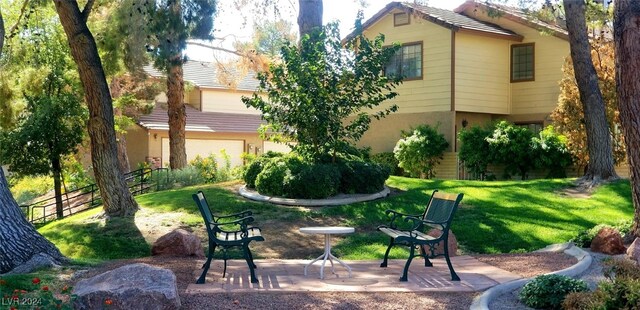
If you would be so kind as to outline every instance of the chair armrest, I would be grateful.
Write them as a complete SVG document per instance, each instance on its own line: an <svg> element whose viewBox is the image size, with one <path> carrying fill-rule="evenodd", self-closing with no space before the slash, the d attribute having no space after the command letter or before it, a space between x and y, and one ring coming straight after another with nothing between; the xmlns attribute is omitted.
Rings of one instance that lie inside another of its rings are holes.
<svg viewBox="0 0 640 310"><path fill-rule="evenodd" d="M209 222L210 225L215 226L235 225L240 225L240 226L245 228L246 231L246 228L247 224L253 222L254 220L253 216L248 216L235 220L227 222Z"/></svg>
<svg viewBox="0 0 640 310"><path fill-rule="evenodd" d="M439 229L444 230L444 226L445 222L436 222L427 220L423 220L417 217L413 216L408 216L403 219L407 222L412 221L414 226L411 230L418 230L423 226L427 226Z"/></svg>
<svg viewBox="0 0 640 310"><path fill-rule="evenodd" d="M406 217L416 217L420 215L413 215L401 213L394 210L388 209L385 212L385 214L389 216L390 214L391 218L388 227L395 229L397 228L396 225L396 219Z"/></svg>
<svg viewBox="0 0 640 310"><path fill-rule="evenodd" d="M252 211L248 210L246 211L245 211L228 215L220 216L213 215L214 220L217 224L219 219L234 218L243 218L249 216L253 216Z"/></svg>

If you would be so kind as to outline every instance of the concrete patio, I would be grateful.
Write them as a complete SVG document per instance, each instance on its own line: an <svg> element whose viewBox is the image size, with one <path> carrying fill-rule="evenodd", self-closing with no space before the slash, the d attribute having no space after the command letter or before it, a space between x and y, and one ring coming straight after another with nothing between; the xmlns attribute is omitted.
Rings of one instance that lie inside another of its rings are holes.
<svg viewBox="0 0 640 310"><path fill-rule="evenodd" d="M379 268L380 261L345 261L352 269L353 276L348 279L348 271L338 264L335 265L335 275L331 271L331 266L328 261L324 271L325 279L321 280L319 274L320 268L318 262L308 268L308 276L304 277L304 266L311 260L256 260L256 275L261 283L254 284L249 282L249 270L244 260L229 260L226 277L222 278L223 260L213 260L205 284L195 284L195 280L200 274L203 261L198 261L194 275L194 283L188 286L186 293L221 293L244 292L332 292L336 291L347 292L476 292L485 290L498 284L522 278L520 276L481 262L469 256L452 257L453 266L462 281L451 281L445 259L431 259L435 267L425 267L422 259L415 259L410 268L407 282L398 282L406 260L389 260L388 268Z"/></svg>

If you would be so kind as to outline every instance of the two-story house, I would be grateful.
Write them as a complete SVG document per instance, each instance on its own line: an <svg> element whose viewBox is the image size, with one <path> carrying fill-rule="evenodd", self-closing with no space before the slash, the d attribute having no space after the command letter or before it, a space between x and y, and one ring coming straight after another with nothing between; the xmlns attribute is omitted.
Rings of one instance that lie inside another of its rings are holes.
<svg viewBox="0 0 640 310"><path fill-rule="evenodd" d="M556 106L559 93L558 83L562 76L562 66L569 53L568 33L559 26L532 19L516 9L496 5L489 7L483 3L468 1L453 11L440 9L408 3L392 2L363 24L365 35L372 37L380 33L384 34L387 43L397 42L402 44L402 48L387 68L387 72L402 74L405 78L403 84L396 89L399 95L390 102L399 105L398 112L372 124L372 128L359 143L363 146L371 146L373 153L392 151L395 144L401 137L401 130L408 130L421 124L437 126L439 131L444 134L450 146L437 170L437 178L458 178L461 168L457 159L458 144L456 140L457 132L468 126L481 125L496 119L504 119L538 130L550 123L549 115Z"/></svg>
<svg viewBox="0 0 640 310"><path fill-rule="evenodd" d="M234 87L219 83L216 64L196 61L188 61L183 65L184 79L190 83L184 98L186 106L186 128L185 132L187 160L191 161L197 156L207 156L214 153L218 158L218 162L223 164L220 151L224 149L230 158L231 166L242 165L241 154L244 152L258 154L268 151L288 151L284 145L262 140L257 131L262 123L259 110L247 108L241 101L242 96L251 96L259 84L252 73L243 75ZM169 150L168 117L166 106L167 96L163 93L156 97L156 105L151 114L141 116L134 127L129 130L126 136L129 160L132 167L142 162L147 162L157 167L167 166L169 162ZM163 74L149 66L144 69L151 77L162 78Z"/></svg>

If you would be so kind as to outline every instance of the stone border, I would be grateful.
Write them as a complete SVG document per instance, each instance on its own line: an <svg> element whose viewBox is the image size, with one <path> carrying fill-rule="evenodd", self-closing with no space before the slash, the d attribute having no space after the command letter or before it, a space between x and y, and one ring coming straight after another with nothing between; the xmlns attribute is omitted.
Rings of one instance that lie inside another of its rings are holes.
<svg viewBox="0 0 640 310"><path fill-rule="evenodd" d="M578 261L575 265L561 270L552 272L546 274L553 274L564 275L570 277L575 277L581 274L588 269L592 262L592 256L588 253L575 245L571 242L560 244L556 244L548 246L534 252L563 252L568 255L575 257ZM492 300L503 294L516 290L535 278L536 277L531 277L512 281L497 285L487 290L479 296L474 299L474 301L470 307L470 310L489 310L489 305Z"/></svg>
<svg viewBox="0 0 640 310"><path fill-rule="evenodd" d="M325 199L293 199L289 198L273 197L262 195L255 191L247 189L245 184L239 190L239 194L244 197L252 200L282 205L295 206L334 206L374 200L388 196L390 192L389 188L385 186L383 190L377 193L370 194L366 194L344 195L347 197L332 197Z"/></svg>

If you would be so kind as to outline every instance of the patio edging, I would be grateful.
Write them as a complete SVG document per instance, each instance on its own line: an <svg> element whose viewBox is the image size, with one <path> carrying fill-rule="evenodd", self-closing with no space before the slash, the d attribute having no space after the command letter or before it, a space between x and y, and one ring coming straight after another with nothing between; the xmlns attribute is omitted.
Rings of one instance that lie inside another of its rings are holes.
<svg viewBox="0 0 640 310"><path fill-rule="evenodd" d="M388 196L390 192L389 188L385 185L383 190L379 192L371 194L358 194L351 197L320 199L298 199L277 197L273 197L262 195L255 191L248 190L245 185L238 190L239 194L244 197L252 200L271 203L275 204L293 206L334 206L374 200Z"/></svg>
<svg viewBox="0 0 640 310"><path fill-rule="evenodd" d="M578 262L572 266L564 269L548 273L546 274L556 274L574 277L582 273L588 269L592 262L592 258L590 254L576 246L571 242L551 245L534 252L563 252L576 258ZM527 283L535 278L535 277L526 278L512 281L497 285L487 290L479 296L475 298L469 310L489 310L489 306L490 302L499 296L517 289L523 286Z"/></svg>

